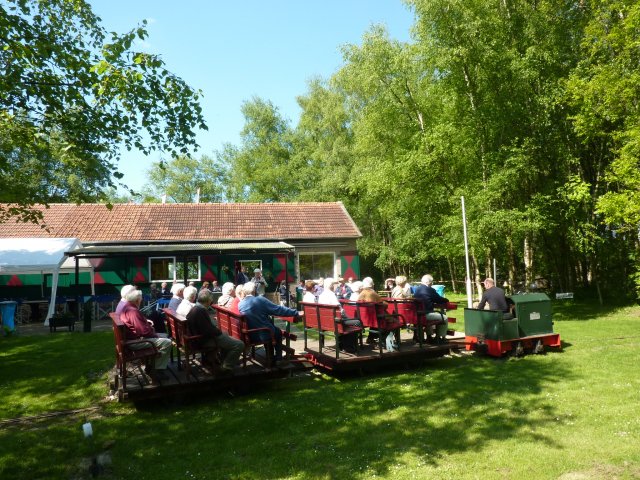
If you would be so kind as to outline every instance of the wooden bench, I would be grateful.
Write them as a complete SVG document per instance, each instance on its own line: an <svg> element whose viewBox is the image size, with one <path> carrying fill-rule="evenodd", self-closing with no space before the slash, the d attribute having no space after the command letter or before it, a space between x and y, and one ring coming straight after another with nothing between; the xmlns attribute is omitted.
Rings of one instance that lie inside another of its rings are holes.
<svg viewBox="0 0 640 480"><path fill-rule="evenodd" d="M251 357L257 361L255 353L256 346L263 346L266 353L266 367L269 368L273 365L273 346L275 343L275 338L270 328L262 327L253 329L249 328L246 317L242 314L232 310L227 309L218 305L211 305L216 311L216 315L218 327L221 331L232 337L240 340L245 344L245 348L243 352L243 367L246 367L247 361L247 351L251 351ZM268 332L271 340L252 340L251 333L258 333L264 331Z"/></svg>
<svg viewBox="0 0 640 480"><path fill-rule="evenodd" d="M114 334L117 371L115 381L115 387L117 391L126 388L127 368L127 363L134 361L142 361L148 363L156 358L160 354L154 344L148 340L143 339L133 340L127 340L127 327L120 319L118 314L112 312L108 314L111 317ZM137 349L130 348L135 345L139 345L144 347Z"/></svg>
<svg viewBox="0 0 640 480"><path fill-rule="evenodd" d="M340 344L340 337L344 335L358 333L362 332L363 327L347 326L343 325L342 320L341 306L301 302L304 313L304 331L305 351L307 348L307 331L314 331L318 333L319 337L319 350L321 354L324 343L325 335L329 335L334 337L336 341L335 354L337 359L339 358ZM356 349L358 347L356 342Z"/></svg>
<svg viewBox="0 0 640 480"><path fill-rule="evenodd" d="M172 342L172 350L175 345L177 356L178 369L182 369L182 365L180 352L184 352L184 367L188 379L192 375L191 370L191 361L194 360L197 353L208 356L210 360L208 366L216 371L216 366L213 361L217 356L217 348L203 347L199 345L199 340L203 339L203 335L192 335L189 330L187 319L183 316L176 313L175 311L166 308L162 310L168 324Z"/></svg>
<svg viewBox="0 0 640 480"><path fill-rule="evenodd" d="M387 303L381 302L377 303L373 302L366 302L356 301L355 306L357 313L357 318L362 322L363 326L368 327L370 331L378 333L378 342L379 354L383 355L383 343L386 336L391 332L395 332L396 342L399 348L400 343L399 330L404 324L402 315L394 312L387 312Z"/></svg>

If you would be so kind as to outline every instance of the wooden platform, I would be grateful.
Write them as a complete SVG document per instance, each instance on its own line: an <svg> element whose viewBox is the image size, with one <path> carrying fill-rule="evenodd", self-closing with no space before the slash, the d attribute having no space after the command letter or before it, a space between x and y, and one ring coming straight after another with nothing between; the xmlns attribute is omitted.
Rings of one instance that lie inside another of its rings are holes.
<svg viewBox="0 0 640 480"><path fill-rule="evenodd" d="M141 365L131 365L128 369L127 383L116 392L120 401L138 401L175 395L193 394L204 392L226 391L235 387L247 387L263 381L290 376L295 373L313 368L312 364L303 357L294 359L290 363L268 369L256 361L248 360L246 367L237 366L231 375L215 376L211 370L204 366L197 360L191 360L191 375L188 379L184 369L179 369L176 360L168 365L167 372L169 379L153 383ZM115 382L116 368L110 373L111 389L115 391Z"/></svg>
<svg viewBox="0 0 640 480"><path fill-rule="evenodd" d="M309 341L306 351L306 356L313 365L324 370L337 374L358 371L365 372L372 372L390 366L417 364L425 359L439 357L451 352L465 349L465 337L450 338L446 344L439 345L423 344L422 347L408 338L402 338L399 351L391 352L383 349L381 356L378 347L371 345L362 345L357 354L341 351L336 359L334 344L325 345L320 354L318 341Z"/></svg>
<svg viewBox="0 0 640 480"><path fill-rule="evenodd" d="M376 345L363 345L357 355L340 351L339 359L335 359L335 345L329 338L320 354L318 340L309 339L306 352L301 334L296 342L291 342L291 347L296 353L290 363L282 366L265 369L263 351L258 349L255 360L249 359L246 367L237 366L230 376L216 376L196 359L191 362L192 377L188 378L184 369L179 369L176 361L170 363L167 370L170 379L153 384L140 365L129 365L126 385L116 393L121 401L142 401L156 398L196 394L206 392L223 392L235 389L247 389L257 384L298 374L315 367L336 375L343 373L362 372L372 373L388 367L408 365L416 365L427 359L442 356L451 352L465 349L465 336L449 337L447 344L442 345L414 344L409 333L402 331L400 350L396 352L383 351L381 356ZM115 367L110 374L111 389L116 390L114 381L116 372Z"/></svg>

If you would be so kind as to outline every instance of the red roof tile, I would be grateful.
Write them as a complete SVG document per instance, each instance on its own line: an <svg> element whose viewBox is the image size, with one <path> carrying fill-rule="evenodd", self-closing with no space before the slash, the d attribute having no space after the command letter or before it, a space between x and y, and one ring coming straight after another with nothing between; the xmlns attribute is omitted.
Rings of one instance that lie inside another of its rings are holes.
<svg viewBox="0 0 640 480"><path fill-rule="evenodd" d="M358 238L362 235L341 202L318 203L227 203L173 204L117 204L109 211L104 204L51 204L49 208L37 207L42 210L48 231L37 225L12 221L0 225L0 238L13 237L76 237L87 243L105 241L156 241L169 240L173 241L202 240L208 241L223 240L280 240L346 238Z"/></svg>

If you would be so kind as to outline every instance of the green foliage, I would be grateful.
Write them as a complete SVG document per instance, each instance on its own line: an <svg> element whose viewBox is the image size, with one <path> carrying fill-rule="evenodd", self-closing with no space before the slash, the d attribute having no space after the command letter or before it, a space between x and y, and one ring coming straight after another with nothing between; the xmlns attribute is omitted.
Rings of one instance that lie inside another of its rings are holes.
<svg viewBox="0 0 640 480"><path fill-rule="evenodd" d="M277 108L270 102L256 97L242 105L242 112L245 118L245 125L241 133L241 148L226 148L221 154L229 163L229 176L228 195L230 199L235 201L266 202L293 200L299 192L296 162L292 159L291 132L288 121L282 118Z"/></svg>
<svg viewBox="0 0 640 480"><path fill-rule="evenodd" d="M200 94L167 69L159 56L132 50L134 41L147 38L146 23L124 34L107 33L87 3L81 0L23 1L11 0L0 5L0 129L0 179L1 201L15 203L13 210L2 209L3 217L18 214L24 219L34 218L29 205L65 200L79 202L98 199L103 188L115 185L112 177L121 178L116 168L120 147L136 148L147 154L155 150L173 155L184 154L196 146L194 128L206 128L198 101Z"/></svg>
<svg viewBox="0 0 640 480"><path fill-rule="evenodd" d="M199 202L220 202L224 200L223 185L227 178L226 166L215 158L204 155L199 159L185 156L177 157L168 162L154 162L147 172L148 182L143 188L143 202L159 202L162 196L166 195L168 201L176 203L193 203L200 191Z"/></svg>
<svg viewBox="0 0 640 480"><path fill-rule="evenodd" d="M430 360L419 366L352 377L334 378L320 374L290 378L254 387L243 395L194 395L137 405L101 403L95 412L2 426L0 430L0 477L5 478L91 478L82 460L107 450L112 460L104 478L133 479L217 478L326 479L475 479L488 476L508 479L635 478L640 470L640 457L635 440L640 434L637 416L637 361L638 307L612 309L577 301L567 304L553 303L555 327L565 341L563 351L501 360L466 355ZM97 405L107 390L103 370L114 363L111 333L99 333L0 338L0 372L2 376L3 419ZM94 438L87 442L80 428L87 418L93 424ZM270 439L268 454L256 444L257 439Z"/></svg>

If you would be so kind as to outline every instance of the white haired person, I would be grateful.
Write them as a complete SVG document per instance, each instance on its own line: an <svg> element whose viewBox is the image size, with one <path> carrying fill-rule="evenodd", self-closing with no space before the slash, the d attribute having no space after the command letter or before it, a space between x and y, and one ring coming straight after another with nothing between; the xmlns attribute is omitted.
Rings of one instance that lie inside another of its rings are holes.
<svg viewBox="0 0 640 480"><path fill-rule="evenodd" d="M262 275L261 269L257 268L254 271L254 276L250 281L255 284L256 288L255 295L258 296L264 296L266 292L268 285L266 281Z"/></svg>
<svg viewBox="0 0 640 480"><path fill-rule="evenodd" d="M374 289L374 283L372 277L365 277L362 281L362 289L359 295L358 301L379 303L382 299L378 293Z"/></svg>
<svg viewBox="0 0 640 480"><path fill-rule="evenodd" d="M448 326L448 317L443 313L434 311L434 305L443 304L448 303L448 299L439 295L436 290L432 287L433 281L432 275L426 274L421 279L421 284L415 289L414 296L417 300L421 301L423 308L426 313L426 319L429 321L442 321L435 328L435 332L432 326L428 327L427 336L427 341L435 341L439 343L445 343ZM435 338L431 337L435 333Z"/></svg>
<svg viewBox="0 0 640 480"><path fill-rule="evenodd" d="M165 334L157 334L150 322L146 319L139 309L142 299L142 292L134 288L126 294L127 303L120 314L120 318L127 328L126 331L126 336L128 340L135 340L144 339L155 345L159 352L159 356L155 358L155 362L153 368L146 369L146 373L154 380L167 380L169 377L166 372L171 348L171 340L167 338ZM149 347L144 343L129 345L133 349L143 349Z"/></svg>
<svg viewBox="0 0 640 480"><path fill-rule="evenodd" d="M244 284L236 286L235 291L235 296L230 304L228 308L233 311L237 313L240 313L239 306L240 301L245 297L244 289L243 288Z"/></svg>
<svg viewBox="0 0 640 480"><path fill-rule="evenodd" d="M274 304L266 298L262 296L254 296L256 286L251 281L243 285L242 289L245 296L239 303L239 311L246 317L249 329L267 329L251 333L251 337L252 341L262 341L269 342L273 337L275 340L275 361L277 366L282 360L282 331L272 323L270 317L273 315L289 317L298 317L297 310Z"/></svg>
<svg viewBox="0 0 640 480"><path fill-rule="evenodd" d="M360 281L356 281L351 283L352 294L349 298L350 301L358 301L359 299L360 294L362 290L362 282Z"/></svg>
<svg viewBox="0 0 640 480"><path fill-rule="evenodd" d="M194 286L189 286L184 289L183 294L183 299L182 301L176 310L176 313L186 317L189 312L195 305L198 293L198 289Z"/></svg>
<svg viewBox="0 0 640 480"><path fill-rule="evenodd" d="M183 299L183 293L186 286L182 283L175 283L171 288L171 294L173 295L169 303L168 308L171 310L176 311Z"/></svg>
<svg viewBox="0 0 640 480"><path fill-rule="evenodd" d="M395 286L391 292L391 297L394 298L407 299L413 297L410 286L407 281L406 276L400 276L395 277Z"/></svg>
<svg viewBox="0 0 640 480"><path fill-rule="evenodd" d="M362 281L362 288L358 296L357 301L362 302L380 303L382 299L378 293L374 289L374 283L372 277L365 277ZM367 344L375 344L378 333L376 332L372 332L370 328L367 340Z"/></svg>
<svg viewBox="0 0 640 480"><path fill-rule="evenodd" d="M227 282L222 285L222 294L217 301L217 305L221 306L225 308L229 308L232 302L235 297L235 285L231 282Z"/></svg>
<svg viewBox="0 0 640 480"><path fill-rule="evenodd" d="M355 319L348 319L334 291L335 287L338 283L333 278L329 277L324 280L323 291L318 298L318 304L331 305L335 305L340 306L340 311L342 319L341 322L344 326L362 327L362 321ZM340 342L341 348L351 353L355 353L357 345L357 333L349 333L351 334L342 335Z"/></svg>
<svg viewBox="0 0 640 480"><path fill-rule="evenodd" d="M128 301L126 299L127 294L132 291L136 290L136 287L133 285L127 284L129 285L124 285L121 289L120 293L121 295L121 299L118 304L114 312L118 315L122 313L123 308L127 305Z"/></svg>

